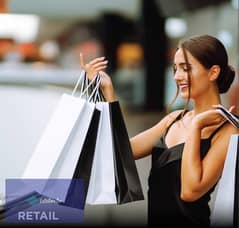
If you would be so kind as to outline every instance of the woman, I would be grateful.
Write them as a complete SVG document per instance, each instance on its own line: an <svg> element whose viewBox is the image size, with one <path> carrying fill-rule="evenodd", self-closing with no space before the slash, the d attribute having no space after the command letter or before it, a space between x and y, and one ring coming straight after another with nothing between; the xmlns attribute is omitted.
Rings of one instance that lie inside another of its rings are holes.
<svg viewBox="0 0 239 228"><path fill-rule="evenodd" d="M190 111L186 109L174 111L165 116L161 121L151 128L141 133L130 139L133 153L136 160L152 154L152 166L149 178L148 205L148 221L149 225L162 225L166 226L181 225L193 227L207 227L210 223L210 211L208 203L210 199L210 195L219 179L222 171L231 134L239 133L236 129L219 114L215 107L221 104L220 93L225 93L229 88L234 78L235 74L234 70L228 65L228 57L225 49L222 43L212 36L205 35L192 37L179 43L179 45L174 57L174 78L178 89L177 94L179 93L187 102L192 101L193 107ZM85 64L81 55L81 66L88 74L89 79L92 79L99 71L101 76L101 88L106 100L111 102L116 100L112 83L109 76L103 71L107 65L107 61L103 58L97 58L87 64ZM233 107L229 109L232 111Z"/></svg>

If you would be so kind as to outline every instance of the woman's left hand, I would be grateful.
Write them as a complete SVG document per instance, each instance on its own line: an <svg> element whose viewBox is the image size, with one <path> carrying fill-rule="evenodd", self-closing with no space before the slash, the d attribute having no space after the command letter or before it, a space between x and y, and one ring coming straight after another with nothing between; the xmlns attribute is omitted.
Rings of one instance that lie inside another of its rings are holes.
<svg viewBox="0 0 239 228"><path fill-rule="evenodd" d="M84 58L82 52L80 55L80 65L82 69L86 72L89 79L90 80L94 79L94 78L99 72L104 70L105 69L106 69L108 61L104 59L106 58L104 57L99 57L92 60L88 63L85 63Z"/></svg>
<svg viewBox="0 0 239 228"><path fill-rule="evenodd" d="M193 120L193 126L201 130L202 129L209 126L217 125L225 121L225 118L218 112L217 107L221 106L219 105L213 105L211 109L201 113L195 116ZM233 111L235 107L233 106L232 105L229 109L229 112L231 112Z"/></svg>
<svg viewBox="0 0 239 228"><path fill-rule="evenodd" d="M101 79L100 82L100 87L106 101L111 102L115 101L116 99L114 89L111 78L110 77L107 73L103 71L107 66L108 61L103 57L99 57L94 59L88 63L85 63L84 58L82 53L81 52L80 59L80 65L83 70L85 70L86 74L89 79L89 80L93 80L95 77L95 76L99 74Z"/></svg>

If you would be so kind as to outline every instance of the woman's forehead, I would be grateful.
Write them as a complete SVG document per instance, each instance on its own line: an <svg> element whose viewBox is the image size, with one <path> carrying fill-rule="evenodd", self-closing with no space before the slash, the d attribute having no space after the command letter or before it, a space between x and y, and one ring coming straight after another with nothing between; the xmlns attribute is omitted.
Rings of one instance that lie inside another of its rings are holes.
<svg viewBox="0 0 239 228"><path fill-rule="evenodd" d="M174 63L177 64L183 64L183 63L185 64L186 62L183 50L181 49L183 48L179 48L176 52L174 56ZM188 62L191 62L192 63L196 61L197 63L197 60L193 57L189 51L185 50L185 52L187 56Z"/></svg>

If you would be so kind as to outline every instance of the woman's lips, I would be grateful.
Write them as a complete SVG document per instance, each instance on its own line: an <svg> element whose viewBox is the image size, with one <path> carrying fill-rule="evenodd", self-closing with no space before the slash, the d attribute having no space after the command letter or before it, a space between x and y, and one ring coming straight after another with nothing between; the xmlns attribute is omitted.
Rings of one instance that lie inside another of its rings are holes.
<svg viewBox="0 0 239 228"><path fill-rule="evenodd" d="M179 86L180 90L183 90L188 88L188 84L180 84Z"/></svg>

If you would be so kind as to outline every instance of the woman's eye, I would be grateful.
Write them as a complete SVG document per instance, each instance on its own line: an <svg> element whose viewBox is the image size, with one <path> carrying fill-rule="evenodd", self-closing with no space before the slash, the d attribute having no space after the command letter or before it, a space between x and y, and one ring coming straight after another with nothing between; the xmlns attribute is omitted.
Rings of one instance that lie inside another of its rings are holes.
<svg viewBox="0 0 239 228"><path fill-rule="evenodd" d="M184 68L183 69L184 72L188 72L192 69L190 67L186 67Z"/></svg>
<svg viewBox="0 0 239 228"><path fill-rule="evenodd" d="M186 72L188 72L192 69L189 67L180 67L179 70ZM174 67L173 69L174 75L178 69L176 67Z"/></svg>

